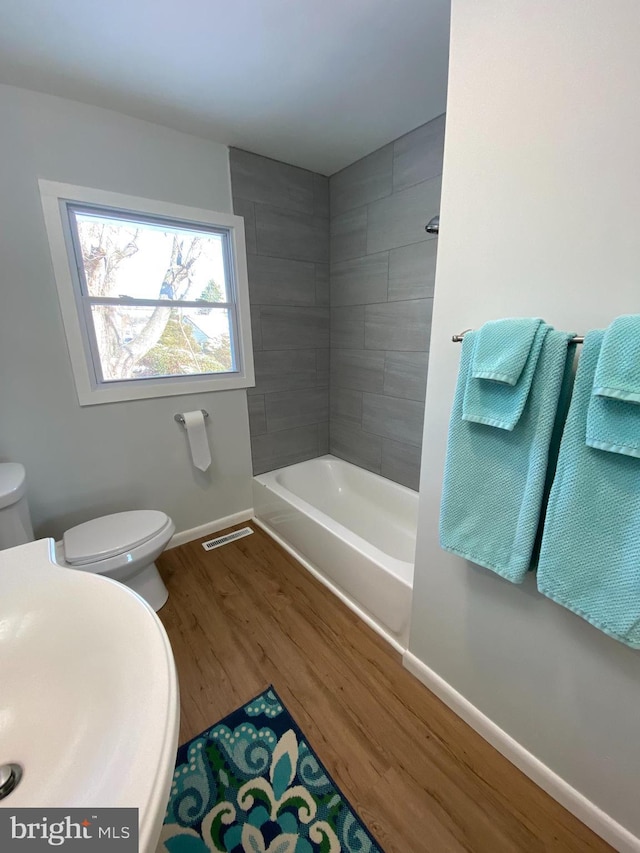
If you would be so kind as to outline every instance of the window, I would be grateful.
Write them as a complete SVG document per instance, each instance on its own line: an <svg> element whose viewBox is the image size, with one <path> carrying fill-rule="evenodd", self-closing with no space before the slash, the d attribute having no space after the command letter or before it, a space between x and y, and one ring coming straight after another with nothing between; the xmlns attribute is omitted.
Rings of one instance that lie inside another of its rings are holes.
<svg viewBox="0 0 640 853"><path fill-rule="evenodd" d="M240 217L40 180L40 189L64 324L80 405L245 387L254 385L243 221Z"/></svg>

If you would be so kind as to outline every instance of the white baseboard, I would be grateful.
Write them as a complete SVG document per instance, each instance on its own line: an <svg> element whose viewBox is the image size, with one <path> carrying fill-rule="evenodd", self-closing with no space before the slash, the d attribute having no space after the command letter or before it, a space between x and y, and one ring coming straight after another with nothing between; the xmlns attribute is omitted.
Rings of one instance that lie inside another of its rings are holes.
<svg viewBox="0 0 640 853"><path fill-rule="evenodd" d="M224 517L196 527L179 532L173 535L167 546L167 550L187 543L210 534L215 533L225 528L248 520L253 517L253 507Z"/></svg>
<svg viewBox="0 0 640 853"><path fill-rule="evenodd" d="M564 807L621 853L640 853L640 840L578 791L503 730L416 656L407 650L403 656L403 665L410 672L497 750Z"/></svg>

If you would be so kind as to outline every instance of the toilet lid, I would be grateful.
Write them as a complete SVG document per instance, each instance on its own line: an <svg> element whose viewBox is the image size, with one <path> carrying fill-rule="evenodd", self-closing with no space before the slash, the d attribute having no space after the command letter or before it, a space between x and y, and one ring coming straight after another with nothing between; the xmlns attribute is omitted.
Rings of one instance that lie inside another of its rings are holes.
<svg viewBox="0 0 640 853"><path fill-rule="evenodd" d="M110 514L73 527L64 533L63 544L65 560L72 565L96 562L125 552L145 542L157 534L167 523L168 517L164 512L149 510L141 510Z"/></svg>
<svg viewBox="0 0 640 853"><path fill-rule="evenodd" d="M4 508L15 503L24 495L26 490L25 483L25 468L19 463L0 463L0 508Z"/></svg>

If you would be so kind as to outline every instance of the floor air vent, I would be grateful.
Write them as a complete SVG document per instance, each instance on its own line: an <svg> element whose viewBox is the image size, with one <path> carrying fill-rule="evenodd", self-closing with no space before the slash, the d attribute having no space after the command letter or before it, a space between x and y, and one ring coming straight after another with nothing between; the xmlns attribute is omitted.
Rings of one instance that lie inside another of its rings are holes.
<svg viewBox="0 0 640 853"><path fill-rule="evenodd" d="M249 527L246 527L233 532L207 541L202 543L202 547L207 551L212 550L228 543L247 536L254 533L253 529Z"/></svg>

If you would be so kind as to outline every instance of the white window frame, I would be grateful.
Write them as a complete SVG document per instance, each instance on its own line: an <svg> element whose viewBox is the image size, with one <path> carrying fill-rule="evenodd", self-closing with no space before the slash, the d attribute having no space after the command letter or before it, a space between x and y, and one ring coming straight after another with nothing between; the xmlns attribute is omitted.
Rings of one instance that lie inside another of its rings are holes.
<svg viewBox="0 0 640 853"><path fill-rule="evenodd" d="M80 406L131 400L245 388L255 385L252 347L244 220L238 216L91 188L77 186L40 179L39 184L45 222L51 253L55 278L70 358ZM237 369L227 373L144 378L102 382L97 377L81 300L80 285L71 238L68 218L67 203L93 205L107 213L109 208L140 217L160 217L175 225L219 227L229 230L233 286L229 288L233 299L229 310L236 313L232 325L236 334Z"/></svg>

